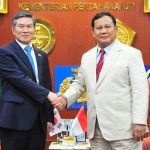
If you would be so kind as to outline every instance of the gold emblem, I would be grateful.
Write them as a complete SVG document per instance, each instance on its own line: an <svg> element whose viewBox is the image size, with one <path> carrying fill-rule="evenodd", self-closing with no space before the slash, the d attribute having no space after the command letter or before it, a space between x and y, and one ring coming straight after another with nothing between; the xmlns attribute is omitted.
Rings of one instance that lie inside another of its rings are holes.
<svg viewBox="0 0 150 150"><path fill-rule="evenodd" d="M36 30L34 37L32 41L33 45L38 48L43 50L44 52L49 53L52 49L54 47L55 41L55 32L51 25L46 22L43 21L39 19L36 19L37 23L36 24L35 30Z"/></svg>
<svg viewBox="0 0 150 150"><path fill-rule="evenodd" d="M149 89L150 87L150 69L148 69L146 73L148 81Z"/></svg>
<svg viewBox="0 0 150 150"><path fill-rule="evenodd" d="M150 0L144 0L144 11L145 13L149 13L150 11Z"/></svg>
<svg viewBox="0 0 150 150"><path fill-rule="evenodd" d="M63 80L63 81L60 85L60 89L59 89L61 93L65 93L65 92L69 87L72 82L76 79L79 69L80 68L72 68L72 70L71 70L74 76L75 77L69 77ZM79 103L81 103L86 101L87 94L88 93L84 92L81 97L76 101Z"/></svg>
<svg viewBox="0 0 150 150"><path fill-rule="evenodd" d="M150 74L150 69L148 69L146 73L148 79L150 79L150 76L149 78Z"/></svg>
<svg viewBox="0 0 150 150"><path fill-rule="evenodd" d="M134 31L130 28L125 25L120 21L117 19L118 32L117 37L119 40L120 41L125 44L130 45L132 45L133 40L135 36L135 31Z"/></svg>
<svg viewBox="0 0 150 150"><path fill-rule="evenodd" d="M4 14L8 13L8 0L0 0L0 13L4 13Z"/></svg>

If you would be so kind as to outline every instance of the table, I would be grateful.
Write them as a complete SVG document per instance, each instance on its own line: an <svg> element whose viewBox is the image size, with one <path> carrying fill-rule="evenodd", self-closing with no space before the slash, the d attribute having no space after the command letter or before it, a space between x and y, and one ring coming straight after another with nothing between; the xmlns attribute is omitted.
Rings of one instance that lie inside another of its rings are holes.
<svg viewBox="0 0 150 150"><path fill-rule="evenodd" d="M71 147L67 147L62 145L62 142L52 142L49 147L49 150L52 150L54 149L57 150L55 149L60 150L66 149L64 150L69 149L74 150L72 149L80 150L78 149L86 150L90 150L90 144L89 140L86 140L86 142L79 142L75 144L75 145Z"/></svg>

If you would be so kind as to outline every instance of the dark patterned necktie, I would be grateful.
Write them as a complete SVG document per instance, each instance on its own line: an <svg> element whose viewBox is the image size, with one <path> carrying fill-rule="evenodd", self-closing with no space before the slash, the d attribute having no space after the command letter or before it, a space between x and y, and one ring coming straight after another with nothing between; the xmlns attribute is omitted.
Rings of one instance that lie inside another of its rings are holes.
<svg viewBox="0 0 150 150"><path fill-rule="evenodd" d="M98 82L99 75L101 71L103 65L104 59L105 50L103 49L102 48L100 52L101 54L101 55L96 68L96 78Z"/></svg>

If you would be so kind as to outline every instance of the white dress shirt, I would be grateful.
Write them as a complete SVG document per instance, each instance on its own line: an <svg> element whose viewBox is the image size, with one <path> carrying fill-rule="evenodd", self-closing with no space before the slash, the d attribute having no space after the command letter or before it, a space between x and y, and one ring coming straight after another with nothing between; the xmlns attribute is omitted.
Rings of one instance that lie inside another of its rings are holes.
<svg viewBox="0 0 150 150"><path fill-rule="evenodd" d="M34 50L31 43L29 44L28 45L32 47L31 54L31 55L33 59L35 70L35 75L37 83L39 83L38 71L37 62ZM16 41L21 47L26 54L27 54L25 50L24 49L27 45L24 44L20 42L16 39Z"/></svg>

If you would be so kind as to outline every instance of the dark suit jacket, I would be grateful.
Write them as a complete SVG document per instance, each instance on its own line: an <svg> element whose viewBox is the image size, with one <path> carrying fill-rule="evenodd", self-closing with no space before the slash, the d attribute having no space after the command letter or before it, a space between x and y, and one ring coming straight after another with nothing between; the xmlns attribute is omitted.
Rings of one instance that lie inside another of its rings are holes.
<svg viewBox="0 0 150 150"><path fill-rule="evenodd" d="M53 106L48 102L47 97L48 94L51 89L51 80L49 70L48 59L46 54L40 50L35 48L34 49L37 62L39 77L39 84L36 83L35 76L27 56L17 42L13 40L13 42L1 48L0 49L0 73L2 90L2 94L0 98L0 127L19 130L29 130L33 125L39 115L44 129L46 129L46 122L49 121L54 122Z"/></svg>

